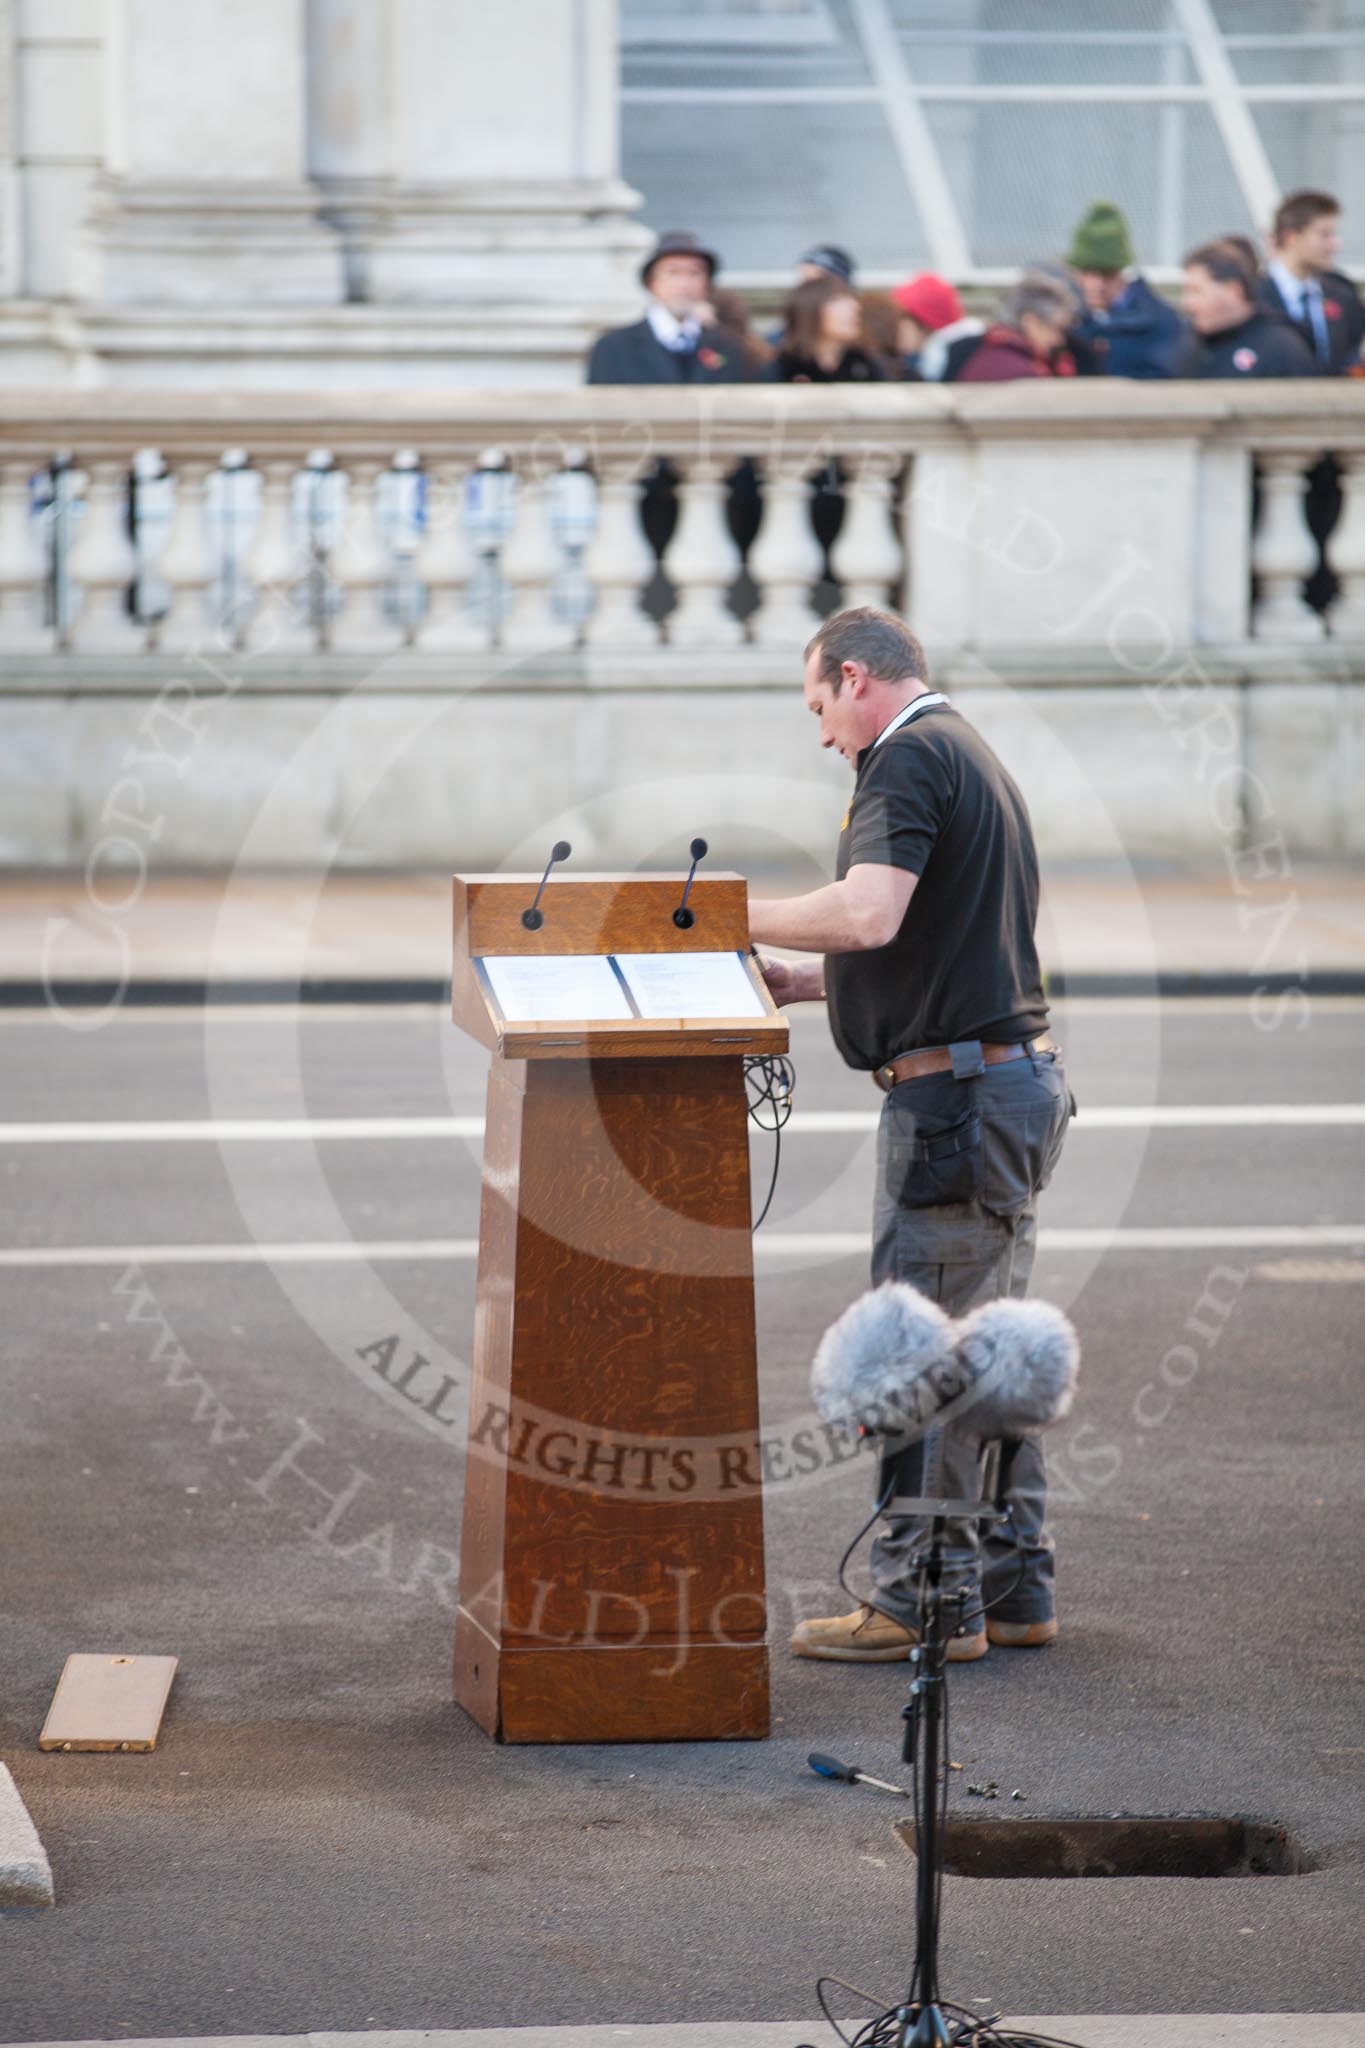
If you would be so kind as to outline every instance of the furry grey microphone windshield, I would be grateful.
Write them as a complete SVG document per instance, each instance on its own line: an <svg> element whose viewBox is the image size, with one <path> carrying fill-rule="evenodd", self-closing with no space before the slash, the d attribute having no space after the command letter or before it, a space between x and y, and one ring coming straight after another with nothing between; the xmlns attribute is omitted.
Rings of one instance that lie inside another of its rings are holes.
<svg viewBox="0 0 1365 2048"><path fill-rule="evenodd" d="M954 1422L962 1432L987 1440L1024 1435L1062 1420L1072 1406L1079 1365L1079 1344L1071 1323L1058 1309L1043 1301L1003 1299L989 1302L955 1323L933 1302L905 1283L890 1282L861 1296L823 1335L812 1368L812 1395L819 1414L829 1424L897 1437L912 1438L935 1424Z"/></svg>

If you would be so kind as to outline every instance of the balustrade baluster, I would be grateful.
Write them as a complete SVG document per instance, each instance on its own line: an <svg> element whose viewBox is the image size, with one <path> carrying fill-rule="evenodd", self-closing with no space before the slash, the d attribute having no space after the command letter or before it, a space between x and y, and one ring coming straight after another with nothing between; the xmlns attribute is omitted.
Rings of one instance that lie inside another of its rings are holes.
<svg viewBox="0 0 1365 2048"><path fill-rule="evenodd" d="M136 557L127 531L129 464L127 459L103 459L91 462L77 536L68 559L68 573L81 592L82 603L66 634L67 644L82 651L136 654L146 645L147 630L128 609L129 592L136 573Z"/></svg>
<svg viewBox="0 0 1365 2048"><path fill-rule="evenodd" d="M841 531L831 551L831 567L844 589L844 607L871 606L884 609L901 574L904 555L892 521L891 480L899 464L895 456L864 452L846 483L846 509Z"/></svg>
<svg viewBox="0 0 1365 2048"><path fill-rule="evenodd" d="M294 458L266 459L260 464L261 478L260 508L255 534L242 566L254 589L254 598L244 640L253 651L303 652L317 649L319 633L300 607L298 586L304 567L294 518L294 481L300 465Z"/></svg>
<svg viewBox="0 0 1365 2048"><path fill-rule="evenodd" d="M208 480L218 465L198 458L186 458L177 463L174 473L174 506L169 533L156 566L171 590L168 609L154 629L154 645L162 651L189 651L206 645L221 646L225 638L221 622L208 618L206 599L216 569L207 526Z"/></svg>
<svg viewBox="0 0 1365 2048"><path fill-rule="evenodd" d="M1329 615L1331 633L1335 639L1365 640L1365 452L1346 454L1340 458L1343 501L1341 517L1327 544L1329 561L1339 580L1339 596Z"/></svg>
<svg viewBox="0 0 1365 2048"><path fill-rule="evenodd" d="M561 649L574 644L575 631L554 610L554 585L561 566L561 553L551 525L547 477L533 459L524 459L517 466L516 521L499 555L501 575L509 594L498 634L498 644L505 649L520 652Z"/></svg>
<svg viewBox="0 0 1365 2048"><path fill-rule="evenodd" d="M818 624L810 593L822 570L822 555L812 527L809 479L810 459L807 455L770 458L766 461L762 519L758 536L749 553L749 569L759 589L760 605L750 622L752 636L759 645L789 650L803 646Z"/></svg>
<svg viewBox="0 0 1365 2048"><path fill-rule="evenodd" d="M45 565L36 525L30 510L30 463L8 462L0 466L0 651L14 653L50 651L54 643L53 631L42 623Z"/></svg>
<svg viewBox="0 0 1365 2048"><path fill-rule="evenodd" d="M654 571L654 557L643 533L640 506L640 465L637 457L607 457L598 463L597 527L584 564L597 596L587 633L590 646L625 650L657 648L661 642L658 627L642 609L642 593Z"/></svg>
<svg viewBox="0 0 1365 2048"><path fill-rule="evenodd" d="M1252 625L1256 638L1291 643L1321 639L1324 629L1322 619L1303 601L1301 586L1316 564L1316 549L1305 522L1305 472L1310 459L1301 453L1279 451L1258 456L1262 497L1260 516L1252 545L1252 565L1261 587Z"/></svg>
<svg viewBox="0 0 1365 2048"><path fill-rule="evenodd" d="M329 644L338 651L381 652L397 647L403 632L396 619L386 614L385 601L393 576L393 560L383 533L380 515L380 480L390 466L378 460L360 458L349 461L346 513L341 536L329 559L329 573L341 600L329 628Z"/></svg>
<svg viewBox="0 0 1365 2048"><path fill-rule="evenodd" d="M474 565L466 527L465 498L467 463L443 462L428 468L425 529L415 564L416 574L425 587L426 601L413 636L422 648L432 650L484 649L490 644L487 631L467 613L466 596Z"/></svg>
<svg viewBox="0 0 1365 2048"><path fill-rule="evenodd" d="M669 645L680 647L734 646L743 639L742 625L726 605L726 595L739 569L739 555L726 521L726 489L723 464L707 455L684 460L671 458L678 475L679 517L662 564L676 591L678 604L665 623Z"/></svg>

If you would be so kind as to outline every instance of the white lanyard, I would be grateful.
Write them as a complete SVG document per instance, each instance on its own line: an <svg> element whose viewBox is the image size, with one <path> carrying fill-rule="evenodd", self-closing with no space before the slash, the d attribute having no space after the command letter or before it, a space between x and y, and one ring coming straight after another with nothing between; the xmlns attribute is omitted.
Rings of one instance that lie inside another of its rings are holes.
<svg viewBox="0 0 1365 2048"><path fill-rule="evenodd" d="M873 743L874 749L922 712L948 702L947 696L940 692L930 692L915 699L888 724Z"/></svg>

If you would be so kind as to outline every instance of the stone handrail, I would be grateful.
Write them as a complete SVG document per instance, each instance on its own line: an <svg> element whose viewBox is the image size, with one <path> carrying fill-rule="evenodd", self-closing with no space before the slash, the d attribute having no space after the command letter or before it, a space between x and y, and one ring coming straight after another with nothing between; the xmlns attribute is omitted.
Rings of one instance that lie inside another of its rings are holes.
<svg viewBox="0 0 1365 2048"><path fill-rule="evenodd" d="M897 603L934 645L967 650L1085 645L1113 628L1089 622L1101 588L1172 647L1365 638L1365 383L1349 380L1147 385L1089 380L974 387L752 387L322 395L11 391L0 415L0 654L175 654L209 643L295 651L474 650L798 648L814 625L813 590L846 603ZM1324 619L1300 594L1320 555L1305 519L1307 478L1324 450L1338 457L1342 507L1325 547L1339 590ZM671 466L677 514L659 568L639 521L639 486L663 460ZM727 519L728 476L747 460L762 480L743 564ZM843 496L842 524L826 565L809 519L811 480L822 474ZM129 475L137 474L136 517L129 518Z"/></svg>

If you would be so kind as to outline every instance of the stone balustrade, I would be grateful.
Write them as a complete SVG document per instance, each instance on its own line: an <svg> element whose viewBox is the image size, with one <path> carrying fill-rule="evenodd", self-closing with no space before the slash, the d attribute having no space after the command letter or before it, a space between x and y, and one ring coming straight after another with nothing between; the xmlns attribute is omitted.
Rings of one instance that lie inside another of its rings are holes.
<svg viewBox="0 0 1365 2048"><path fill-rule="evenodd" d="M744 659L798 651L824 603L894 602L934 648L982 654L1097 647L1116 632L1170 650L1365 638L1365 383L1336 382L1136 385L1098 381L982 387L795 387L329 396L12 392L0 420L0 656L182 657L197 647L314 657L498 651L517 658L579 650L644 659L664 648ZM1301 589L1319 554L1305 522L1306 476L1324 449L1340 458L1343 508L1327 546L1339 593L1325 615L1307 609ZM673 470L677 515L660 569L640 527L639 486L663 461ZM731 473L743 461L762 479L757 523L742 559L727 516ZM827 562L811 528L812 479L838 473L843 521Z"/></svg>

